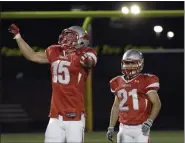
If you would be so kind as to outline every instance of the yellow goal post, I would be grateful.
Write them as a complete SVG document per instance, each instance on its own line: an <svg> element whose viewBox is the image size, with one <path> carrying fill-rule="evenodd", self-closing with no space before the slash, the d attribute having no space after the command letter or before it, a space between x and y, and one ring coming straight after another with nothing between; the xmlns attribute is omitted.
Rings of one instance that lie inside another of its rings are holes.
<svg viewBox="0 0 185 143"><path fill-rule="evenodd" d="M125 18L159 18L166 17L164 18L171 17L183 17L184 15L184 10L144 10L139 13L140 14L135 15L130 13L128 14L124 14L120 11L112 11L108 10L110 11L28 11L16 12L18 11L10 12L0 12L0 18L3 19L45 19L45 18L49 19L68 18L85 18L83 23L82 26L85 30L88 30L89 25L90 25L93 18ZM88 115L86 121L86 127L87 131L92 131L93 129L93 113L92 94L92 71L88 77L86 88L86 108Z"/></svg>

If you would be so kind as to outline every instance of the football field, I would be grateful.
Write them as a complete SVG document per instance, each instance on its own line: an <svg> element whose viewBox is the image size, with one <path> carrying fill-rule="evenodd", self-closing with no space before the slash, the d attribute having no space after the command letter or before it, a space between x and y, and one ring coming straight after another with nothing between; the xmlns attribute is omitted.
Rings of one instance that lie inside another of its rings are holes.
<svg viewBox="0 0 185 143"><path fill-rule="evenodd" d="M1 139L0 143L43 143L44 135L43 133L28 133L24 134L21 133L17 134L3 134L1 135ZM151 143L184 143L184 132L182 131L155 131L151 132ZM107 139L106 138L106 132L91 132L85 134L85 143L108 143ZM114 143L116 140L114 135L114 137Z"/></svg>

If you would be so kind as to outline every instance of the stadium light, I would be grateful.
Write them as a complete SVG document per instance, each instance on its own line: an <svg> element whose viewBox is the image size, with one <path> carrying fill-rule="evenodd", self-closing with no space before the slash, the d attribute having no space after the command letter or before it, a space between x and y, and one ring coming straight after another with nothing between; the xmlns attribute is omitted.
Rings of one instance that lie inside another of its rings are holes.
<svg viewBox="0 0 185 143"><path fill-rule="evenodd" d="M154 31L156 34L160 34L163 30L163 27L159 25L155 25L157 26L154 26Z"/></svg>
<svg viewBox="0 0 185 143"><path fill-rule="evenodd" d="M140 7L137 5L132 5L130 9L131 11L131 13L135 14L139 14L140 12Z"/></svg>
<svg viewBox="0 0 185 143"><path fill-rule="evenodd" d="M174 37L174 32L170 31L167 32L167 37L170 39Z"/></svg>
<svg viewBox="0 0 185 143"><path fill-rule="evenodd" d="M121 8L121 12L124 14L128 14L129 12L129 8L125 6Z"/></svg>

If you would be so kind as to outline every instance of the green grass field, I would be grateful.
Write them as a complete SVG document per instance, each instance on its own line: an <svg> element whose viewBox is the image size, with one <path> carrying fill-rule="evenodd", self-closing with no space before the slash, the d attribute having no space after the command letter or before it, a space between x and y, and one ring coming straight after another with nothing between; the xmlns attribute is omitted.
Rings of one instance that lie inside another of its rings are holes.
<svg viewBox="0 0 185 143"><path fill-rule="evenodd" d="M0 143L43 143L44 135L43 133L30 133L26 134L5 134L1 135L1 141ZM154 131L152 132L151 133L151 143L184 143L184 132L182 131L158 131ZM89 133L86 133L85 136L85 143L108 143L107 139L106 138L106 132L93 132ZM117 136L114 136L114 141L116 141L115 138Z"/></svg>

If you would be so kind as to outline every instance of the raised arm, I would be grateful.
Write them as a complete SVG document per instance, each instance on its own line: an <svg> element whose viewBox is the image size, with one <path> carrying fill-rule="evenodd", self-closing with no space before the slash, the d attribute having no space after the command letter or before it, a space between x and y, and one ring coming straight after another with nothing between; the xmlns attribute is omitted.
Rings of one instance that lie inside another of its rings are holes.
<svg viewBox="0 0 185 143"><path fill-rule="evenodd" d="M20 50L20 51L26 59L34 62L43 64L45 63L49 63L48 59L45 52L35 52L24 40L21 36L19 32L19 28L14 24L12 24L9 28L9 32L13 34L14 36L14 38L16 41Z"/></svg>

